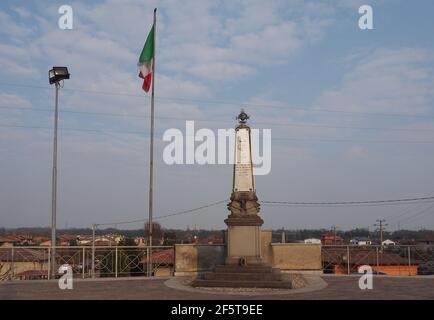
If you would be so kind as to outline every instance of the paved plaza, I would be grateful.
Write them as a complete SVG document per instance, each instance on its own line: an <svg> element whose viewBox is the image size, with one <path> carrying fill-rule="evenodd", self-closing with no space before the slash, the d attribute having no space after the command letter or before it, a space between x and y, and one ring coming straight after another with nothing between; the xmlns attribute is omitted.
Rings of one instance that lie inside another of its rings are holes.
<svg viewBox="0 0 434 320"><path fill-rule="evenodd" d="M11 299L163 299L184 300L193 299L197 300L214 299L250 299L254 300L275 299L393 299L434 299L434 277L430 276L426 277L421 276L413 277L396 277L378 276L374 277L373 290L360 290L358 286L359 276L317 276L311 287L305 290L291 292L285 291L280 292L249 294L223 294L219 292L205 292L201 290L186 290L172 285L178 278L156 278L152 279L140 278L117 279L75 280L73 290L60 290L57 281L36 281L16 281L0 283L0 300Z"/></svg>

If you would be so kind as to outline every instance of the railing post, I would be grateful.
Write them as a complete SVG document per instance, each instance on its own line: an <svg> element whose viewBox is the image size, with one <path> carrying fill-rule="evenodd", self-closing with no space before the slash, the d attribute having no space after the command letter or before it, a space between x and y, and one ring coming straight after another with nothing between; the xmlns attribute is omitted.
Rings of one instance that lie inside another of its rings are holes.
<svg viewBox="0 0 434 320"><path fill-rule="evenodd" d="M48 256L48 280L50 280L51 276L51 247L49 247L47 248Z"/></svg>
<svg viewBox="0 0 434 320"><path fill-rule="evenodd" d="M152 273L152 267L150 267L151 260L150 257L150 248L148 244L147 249L147 276L150 277L151 277Z"/></svg>
<svg viewBox="0 0 434 320"><path fill-rule="evenodd" d="M82 250L82 279L86 278L85 277L85 260L86 262L85 257L85 247L83 247Z"/></svg>
<svg viewBox="0 0 434 320"><path fill-rule="evenodd" d="M376 264L378 268L379 266L379 249L380 248L376 247Z"/></svg>
<svg viewBox="0 0 434 320"><path fill-rule="evenodd" d="M348 244L347 246L347 273L349 276L350 272L350 248Z"/></svg>
<svg viewBox="0 0 434 320"><path fill-rule="evenodd" d="M14 259L15 251L14 253L14 248L12 245L11 250L11 275L12 279L11 277L12 281L15 275Z"/></svg>
<svg viewBox="0 0 434 320"><path fill-rule="evenodd" d="M174 276L176 271L176 247L174 243L173 248L173 255L174 259L173 264L173 268L171 276ZM321 253L321 258L322 256L322 251ZM322 262L321 263L322 265Z"/></svg>
<svg viewBox="0 0 434 320"><path fill-rule="evenodd" d="M92 267L91 274L92 274L92 278L95 278L95 230L96 226L94 223L92 226L92 259L91 263Z"/></svg>
<svg viewBox="0 0 434 320"><path fill-rule="evenodd" d="M118 248L116 245L115 250L115 276L117 279L118 275Z"/></svg>
<svg viewBox="0 0 434 320"><path fill-rule="evenodd" d="M411 275L411 248L409 244L408 249L408 259L409 271L409 275Z"/></svg>

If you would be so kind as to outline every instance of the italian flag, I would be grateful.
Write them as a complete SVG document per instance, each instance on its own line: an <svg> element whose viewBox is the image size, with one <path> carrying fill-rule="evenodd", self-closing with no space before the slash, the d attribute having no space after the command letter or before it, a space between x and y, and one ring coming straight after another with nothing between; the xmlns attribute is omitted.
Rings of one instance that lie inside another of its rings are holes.
<svg viewBox="0 0 434 320"><path fill-rule="evenodd" d="M139 58L138 66L140 71L139 76L141 78L144 80L143 83L142 88L145 92L149 91L151 85L153 73L153 64L155 47L154 46L154 26L153 26L147 37L146 41Z"/></svg>

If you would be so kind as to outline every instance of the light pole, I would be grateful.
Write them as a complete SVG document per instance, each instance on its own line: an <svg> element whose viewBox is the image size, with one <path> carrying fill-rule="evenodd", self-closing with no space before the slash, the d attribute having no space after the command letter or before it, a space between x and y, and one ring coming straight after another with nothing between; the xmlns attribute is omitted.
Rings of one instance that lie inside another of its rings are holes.
<svg viewBox="0 0 434 320"><path fill-rule="evenodd" d="M57 140L58 118L58 93L60 86L60 81L63 81L65 79L69 79L70 77L67 67L53 67L49 72L49 84L55 84L55 103L54 126L53 151L52 176L52 210L51 233L51 273L54 279L55 277L57 268L55 259L56 255L56 220L57 198Z"/></svg>

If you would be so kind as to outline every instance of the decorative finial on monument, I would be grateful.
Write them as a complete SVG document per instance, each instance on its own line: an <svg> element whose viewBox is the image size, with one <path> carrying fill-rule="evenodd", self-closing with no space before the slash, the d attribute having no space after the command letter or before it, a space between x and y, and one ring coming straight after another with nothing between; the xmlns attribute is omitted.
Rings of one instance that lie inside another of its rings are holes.
<svg viewBox="0 0 434 320"><path fill-rule="evenodd" d="M235 118L238 120L240 124L245 124L250 117L245 112L243 108L242 107L240 114Z"/></svg>

